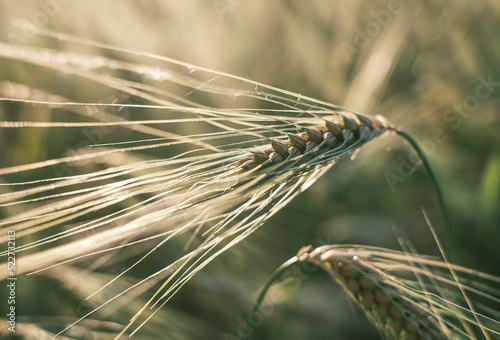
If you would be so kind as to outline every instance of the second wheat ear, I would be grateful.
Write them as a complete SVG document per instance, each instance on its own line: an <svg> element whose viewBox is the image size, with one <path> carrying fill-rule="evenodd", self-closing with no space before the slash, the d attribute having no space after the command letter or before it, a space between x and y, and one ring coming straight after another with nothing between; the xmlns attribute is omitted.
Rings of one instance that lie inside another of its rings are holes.
<svg viewBox="0 0 500 340"><path fill-rule="evenodd" d="M247 325L250 325L271 286L289 268L298 262L307 262L312 263L326 271L331 277L362 310L384 339L391 340L439 340L480 339L479 334L483 335L485 339L496 339L500 334L500 322L496 320L497 311L485 302L490 302L496 307L500 301L498 290L493 287L500 283L499 278L462 267L432 257L395 251L382 248L356 245L326 245L314 249L310 246L300 250L298 254L280 266L271 276L262 289L247 318ZM240 340L248 339L250 334L242 334ZM467 295L475 295L473 300Z"/></svg>

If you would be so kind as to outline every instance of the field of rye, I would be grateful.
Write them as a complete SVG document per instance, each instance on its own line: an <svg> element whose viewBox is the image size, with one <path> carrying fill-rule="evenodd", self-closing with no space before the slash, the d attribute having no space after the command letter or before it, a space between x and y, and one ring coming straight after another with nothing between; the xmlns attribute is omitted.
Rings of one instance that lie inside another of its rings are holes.
<svg viewBox="0 0 500 340"><path fill-rule="evenodd" d="M500 4L492 0L439 2L402 0L308 1L189 0L176 2L155 0L146 2L51 0L14 2L0 1L0 241L0 338L10 339L270 339L500 339L500 63Z"/></svg>

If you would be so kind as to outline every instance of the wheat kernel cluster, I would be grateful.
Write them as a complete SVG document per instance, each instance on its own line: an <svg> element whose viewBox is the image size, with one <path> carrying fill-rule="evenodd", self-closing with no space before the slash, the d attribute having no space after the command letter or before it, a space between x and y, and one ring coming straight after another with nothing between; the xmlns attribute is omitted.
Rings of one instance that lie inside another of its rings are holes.
<svg viewBox="0 0 500 340"><path fill-rule="evenodd" d="M250 151L251 155L240 161L234 164L234 166L239 166L239 172L245 172L254 169L258 170L269 166L275 164L286 162L293 160L298 161L302 158L307 161L312 157L334 151L339 151L348 150L353 146L367 142L392 128L389 122L380 116L374 117L366 115L356 114L352 114L353 118L349 118L346 114L341 114L324 118L324 127L311 128L303 127L304 132L296 134L288 134L286 139L270 139L270 147L262 150Z"/></svg>
<svg viewBox="0 0 500 340"><path fill-rule="evenodd" d="M331 246L323 246L316 249L302 258L323 268L346 292L363 310L368 317L386 339L395 340L431 340L450 339L450 330L436 318L430 315L431 306L423 299L418 300L407 292L407 288L401 280L385 272L376 261L370 259L370 255L355 249L348 250Z"/></svg>

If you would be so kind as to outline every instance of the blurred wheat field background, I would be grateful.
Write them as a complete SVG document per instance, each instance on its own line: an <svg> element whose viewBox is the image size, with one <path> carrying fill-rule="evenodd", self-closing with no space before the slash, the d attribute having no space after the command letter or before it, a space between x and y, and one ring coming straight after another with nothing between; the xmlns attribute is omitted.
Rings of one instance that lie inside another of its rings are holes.
<svg viewBox="0 0 500 340"><path fill-rule="evenodd" d="M186 107L215 107L231 113L240 107L302 123L299 110L343 107L358 113L382 116L415 136L436 169L445 193L456 237L458 264L500 277L498 244L500 215L500 99L500 4L494 1L339 1L281 2L245 1L119 2L39 0L15 3L2 1L0 17L0 97L53 103L40 104L9 100L0 101L0 121L61 122L83 123L74 127L46 127L0 128L0 168L80 155L93 150L119 149L143 145L146 138L160 142L174 134L189 136L220 132L217 126L196 119L181 124L83 125L88 122L177 119L166 111L144 105L165 105L123 90L133 82L144 86L141 91ZM386 135L366 143L352 162L346 157L237 245L216 258L188 282L133 336L138 339L226 339L237 333L260 287L277 267L305 245L358 244L400 250L399 234L422 254L441 255L421 210L426 209L441 238L445 238L435 195L427 175L419 168L411 170L417 160L408 145L394 135ZM189 231L155 250L140 266L130 267L161 240L156 239L59 266L31 276L19 275L17 288L18 330L30 330L38 339L48 338L123 291L178 259L202 240ZM297 270L284 277L273 289L273 302L268 307L269 314L253 330L252 339L378 339L379 334L324 272ZM166 161L191 148L149 148L1 175L0 193L6 197L26 187L12 184L61 177L75 176L141 162L145 164ZM68 330L60 339L113 339L162 284L160 280L113 301ZM266 102L268 93L285 97L285 93L204 71L205 67L295 93L286 95L286 106ZM21 205L3 205L0 210L2 222L37 206L37 201ZM146 193L101 210L106 216L152 198ZM229 141L264 146L255 136L236 136ZM149 57L151 53L199 66L191 68ZM26 237L23 244L52 236L49 229ZM167 84L164 68L177 75L184 86ZM12 51L33 51L26 57L40 60L39 66ZM59 232L83 223L85 216L67 223ZM71 65L67 53L89 56ZM199 140L224 149L226 140ZM91 240L96 232L90 229L77 237ZM115 278L111 286L91 298L86 298ZM67 101L87 104L80 107L55 105ZM0 305L5 306L7 290L0 289ZM69 35L83 39L91 44L68 41ZM59 51L47 58L40 48ZM14 50L9 44L20 44L26 50ZM233 115L229 128L239 128ZM84 190L89 183L80 183L75 189ZM306 100L313 97L332 106ZM88 219L99 218L89 209ZM152 223L147 235L157 232ZM113 66L100 57L117 61ZM236 152L230 155L237 161L241 155ZM203 93L213 85L215 93ZM137 175L148 175L146 167ZM235 90L223 93L222 86ZM51 249L49 243L38 250ZM46 267L54 261L46 257ZM117 66L120 61L130 69Z"/></svg>

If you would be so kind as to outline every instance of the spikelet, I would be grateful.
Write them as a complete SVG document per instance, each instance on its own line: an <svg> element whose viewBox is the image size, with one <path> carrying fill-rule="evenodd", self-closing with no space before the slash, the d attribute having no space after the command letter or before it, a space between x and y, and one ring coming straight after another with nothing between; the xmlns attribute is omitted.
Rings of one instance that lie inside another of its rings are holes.
<svg viewBox="0 0 500 340"><path fill-rule="evenodd" d="M344 290L349 297L359 306L385 339L393 340L412 339L497 339L500 334L500 325L498 321L498 309L500 305L497 288L492 288L492 283L498 287L500 279L428 258L401 253L379 248L347 245L335 246L316 247L312 252L303 254L299 257L302 261L307 260L324 269ZM451 279L452 275L447 270L470 274L475 280L463 280L472 285L477 284L483 291L456 282ZM483 304L474 303L468 298L468 294L478 296L492 304L487 307ZM488 287L495 292L495 296L484 290ZM485 278L489 281L488 285L478 283ZM459 290L466 296L460 296Z"/></svg>

